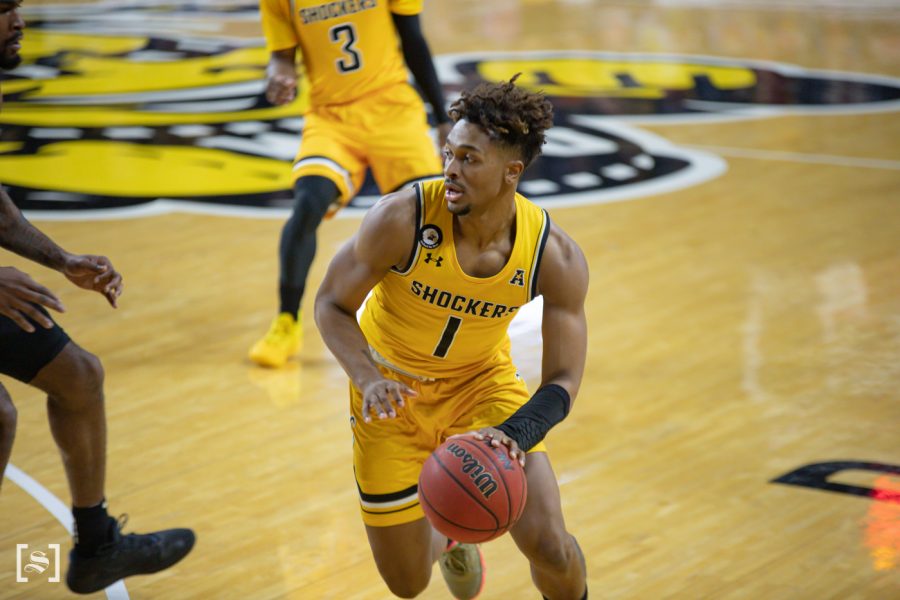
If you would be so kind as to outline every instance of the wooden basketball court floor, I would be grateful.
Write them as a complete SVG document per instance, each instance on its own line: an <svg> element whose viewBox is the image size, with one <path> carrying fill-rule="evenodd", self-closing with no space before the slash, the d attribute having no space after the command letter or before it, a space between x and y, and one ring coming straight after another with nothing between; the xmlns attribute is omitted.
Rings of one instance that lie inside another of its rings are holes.
<svg viewBox="0 0 900 600"><path fill-rule="evenodd" d="M630 128L716 158L723 168L703 181L672 190L661 188L623 201L548 207L554 220L578 241L590 260L588 369L572 415L548 436L567 521L585 552L592 599L900 599L900 119L896 108L882 104L829 111L797 107L739 118L627 120ZM318 337L308 300L303 309L306 343L300 359L278 373L254 368L245 358L246 349L265 329L275 309L276 247L283 214L265 218L174 212L132 218L64 220L28 211L38 225L71 251L107 254L124 275L127 288L117 311L50 272L4 253L1 263L16 265L56 291L69 310L58 318L73 338L102 358L105 366L109 433L108 496L112 513L128 512L132 531L188 525L198 532L198 544L186 561L159 575L131 579L108 593L118 598L375 599L391 597L374 568L358 513L352 470L345 377ZM795 65L795 72L827 71L849 80L872 75L896 89L900 72L900 14L894 1L649 2L433 1L426 3L423 21L434 54L556 50L706 57L727 62ZM67 598L65 586L33 573L28 583L16 582L16 544L69 546L69 535L40 500L70 503L63 471L47 425L43 399L35 390L4 378L19 410L19 428L10 471L0 494L0 598ZM489 570L483 598L537 598L524 560L507 537L484 546ZM331 253L358 227L358 217L331 220L322 227L310 287L315 290ZM525 374L533 387L539 379L535 347L522 347ZM259 39L257 23L229 23L228 34ZM450 598L436 569L425 599ZM25 0L26 18L66 7ZM794 486L772 481L793 472ZM0 161L4 183L16 175Z"/></svg>

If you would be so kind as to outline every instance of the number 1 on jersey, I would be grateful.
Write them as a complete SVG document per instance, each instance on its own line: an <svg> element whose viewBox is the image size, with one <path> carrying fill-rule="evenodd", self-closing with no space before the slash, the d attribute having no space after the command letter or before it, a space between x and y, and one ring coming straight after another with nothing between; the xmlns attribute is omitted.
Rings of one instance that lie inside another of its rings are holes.
<svg viewBox="0 0 900 600"><path fill-rule="evenodd" d="M357 40L356 32L353 24L348 23L332 27L329 31L330 40L335 43L343 43L341 50L347 55L335 61L337 68L340 73L348 73L359 69L362 63L359 51L353 47Z"/></svg>
<svg viewBox="0 0 900 600"><path fill-rule="evenodd" d="M455 316L449 316L447 323L439 341L433 353L434 356L441 358L445 358L454 340L462 321L463 320Z"/></svg>

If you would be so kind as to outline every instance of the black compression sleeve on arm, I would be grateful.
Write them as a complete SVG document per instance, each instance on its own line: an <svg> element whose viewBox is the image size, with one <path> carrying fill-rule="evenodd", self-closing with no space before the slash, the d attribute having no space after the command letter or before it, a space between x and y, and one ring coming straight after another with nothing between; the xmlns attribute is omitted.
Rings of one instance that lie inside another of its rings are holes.
<svg viewBox="0 0 900 600"><path fill-rule="evenodd" d="M393 20L401 41L402 52L407 66L412 73L420 89L432 108L437 124L451 121L446 113L444 94L436 73L430 51L421 29L418 15L402 15L392 14Z"/></svg>
<svg viewBox="0 0 900 600"><path fill-rule="evenodd" d="M541 388L520 408L497 428L515 440L522 451L528 451L543 439L551 428L563 420L568 414L571 402L568 392L560 386L555 384L550 384Z"/></svg>

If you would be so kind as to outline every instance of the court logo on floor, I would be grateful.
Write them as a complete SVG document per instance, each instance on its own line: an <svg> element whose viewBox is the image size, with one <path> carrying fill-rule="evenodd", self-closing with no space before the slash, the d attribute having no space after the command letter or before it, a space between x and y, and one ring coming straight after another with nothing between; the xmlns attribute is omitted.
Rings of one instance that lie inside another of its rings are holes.
<svg viewBox="0 0 900 600"><path fill-rule="evenodd" d="M16 583L28 583L32 578L36 579L46 577L46 581L52 583L60 583L60 544L47 544L45 549L33 549L27 544L16 544Z"/></svg>
<svg viewBox="0 0 900 600"><path fill-rule="evenodd" d="M73 209L97 209L84 217L150 214L175 210L232 214L287 214L291 205L290 163L298 148L308 96L304 78L297 101L282 107L271 107L262 96L267 55L261 39L225 36L226 24L237 19L258 19L257 3L228 2L203 7L208 23L222 22L221 36L199 39L192 24L161 8L113 2L75 12L48 6L30 17L24 63L16 70L0 74L5 100L0 117L0 172L16 203L25 210L70 216ZM898 80L881 77L810 71L787 65L726 59L577 52L521 52L500 54L485 53L435 57L439 75L451 100L462 90L483 81L502 81L521 71L520 86L543 91L553 103L556 117L542 156L524 174L520 191L544 206L610 202L646 197L700 184L724 173L726 162L712 154L677 145L637 125L756 118L789 113L827 113L837 111L897 110L900 93ZM344 214L368 208L379 194L370 178ZM126 14L133 17L124 36L118 23Z"/></svg>
<svg viewBox="0 0 900 600"><path fill-rule="evenodd" d="M724 163L716 156L672 143L637 127L646 125L697 124L764 118L787 114L821 114L900 110L900 79L806 70L792 65L706 57L585 52L518 52L486 55L477 53L439 57L440 78L452 95L486 81L503 81L520 72L517 85L543 93L554 103L555 127L549 131L543 155L525 174L520 190L548 206L616 201L669 192L709 180L724 171Z"/></svg>

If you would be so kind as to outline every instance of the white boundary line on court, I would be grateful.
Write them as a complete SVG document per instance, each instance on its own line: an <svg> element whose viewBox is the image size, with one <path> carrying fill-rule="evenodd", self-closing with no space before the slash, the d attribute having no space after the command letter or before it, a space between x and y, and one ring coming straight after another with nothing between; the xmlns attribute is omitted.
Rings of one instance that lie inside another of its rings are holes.
<svg viewBox="0 0 900 600"><path fill-rule="evenodd" d="M63 525L70 537L73 533L72 518L69 508L58 498L33 478L11 463L6 468L5 476L32 497ZM105 589L106 595L109 600L129 600L129 595L123 581L119 581Z"/></svg>

